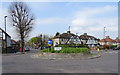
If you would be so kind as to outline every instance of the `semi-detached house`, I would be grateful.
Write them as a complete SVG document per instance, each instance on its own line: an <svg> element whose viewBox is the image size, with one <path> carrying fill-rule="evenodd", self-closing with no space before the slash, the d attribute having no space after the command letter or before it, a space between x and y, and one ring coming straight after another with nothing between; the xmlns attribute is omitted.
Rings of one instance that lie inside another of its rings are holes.
<svg viewBox="0 0 120 75"><path fill-rule="evenodd" d="M72 44L70 43L79 44L88 45L89 47L93 47L98 45L98 39L95 38L95 37L88 35L87 34L87 33L82 34L84 35L79 36L74 34L69 31L66 32L68 33L63 33L58 35L53 38L53 45L55 46L61 44Z"/></svg>

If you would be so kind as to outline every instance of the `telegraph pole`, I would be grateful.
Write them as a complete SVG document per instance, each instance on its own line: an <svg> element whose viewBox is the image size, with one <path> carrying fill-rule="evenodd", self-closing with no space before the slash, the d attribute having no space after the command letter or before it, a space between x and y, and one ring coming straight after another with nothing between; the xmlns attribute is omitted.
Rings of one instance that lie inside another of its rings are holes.
<svg viewBox="0 0 120 75"><path fill-rule="evenodd" d="M103 38L105 38L106 31L106 27L104 27Z"/></svg>
<svg viewBox="0 0 120 75"><path fill-rule="evenodd" d="M70 30L70 25L69 27L69 32Z"/></svg>
<svg viewBox="0 0 120 75"><path fill-rule="evenodd" d="M78 42L77 38L77 34L79 33L76 33L76 49L77 47L77 40Z"/></svg>

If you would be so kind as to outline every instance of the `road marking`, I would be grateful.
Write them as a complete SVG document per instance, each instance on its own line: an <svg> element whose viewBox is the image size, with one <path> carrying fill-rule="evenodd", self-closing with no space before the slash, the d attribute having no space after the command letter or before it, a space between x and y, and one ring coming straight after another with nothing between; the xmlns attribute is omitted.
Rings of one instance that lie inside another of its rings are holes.
<svg viewBox="0 0 120 75"><path fill-rule="evenodd" d="M108 52L104 52L107 53L113 53L117 54L119 52L117 51L110 51Z"/></svg>

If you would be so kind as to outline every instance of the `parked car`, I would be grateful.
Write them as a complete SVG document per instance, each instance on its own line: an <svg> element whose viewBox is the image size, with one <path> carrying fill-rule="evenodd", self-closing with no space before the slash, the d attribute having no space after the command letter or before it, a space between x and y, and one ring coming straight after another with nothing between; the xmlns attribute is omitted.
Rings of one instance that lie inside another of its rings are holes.
<svg viewBox="0 0 120 75"><path fill-rule="evenodd" d="M120 47L116 47L114 48L112 49L114 50L120 50Z"/></svg>
<svg viewBox="0 0 120 75"><path fill-rule="evenodd" d="M40 50L42 50L50 47L39 47Z"/></svg>
<svg viewBox="0 0 120 75"><path fill-rule="evenodd" d="M26 47L24 48L25 52L28 51L30 51L30 47Z"/></svg>

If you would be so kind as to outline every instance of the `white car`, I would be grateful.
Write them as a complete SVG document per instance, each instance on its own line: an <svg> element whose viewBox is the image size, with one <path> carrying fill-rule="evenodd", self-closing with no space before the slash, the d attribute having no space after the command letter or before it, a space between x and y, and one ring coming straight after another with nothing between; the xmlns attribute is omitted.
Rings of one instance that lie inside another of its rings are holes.
<svg viewBox="0 0 120 75"><path fill-rule="evenodd" d="M28 51L30 51L30 47L26 47L24 48L25 52Z"/></svg>

